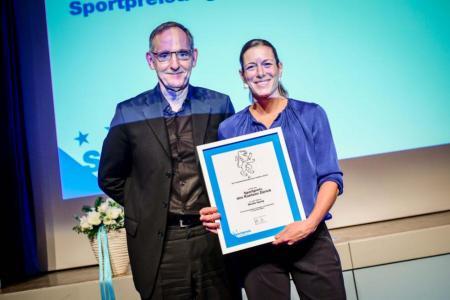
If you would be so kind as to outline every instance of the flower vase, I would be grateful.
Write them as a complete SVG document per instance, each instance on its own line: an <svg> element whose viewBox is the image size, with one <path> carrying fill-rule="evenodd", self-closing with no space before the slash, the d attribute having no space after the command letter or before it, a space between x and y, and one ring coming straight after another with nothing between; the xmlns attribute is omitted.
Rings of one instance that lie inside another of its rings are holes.
<svg viewBox="0 0 450 300"><path fill-rule="evenodd" d="M127 245L126 236L126 232L124 228L117 230L113 230L107 233L108 241L108 246L111 268L114 277L120 275L127 273L129 268L129 259ZM93 238L95 239L90 240L91 247L94 253L97 263L99 262L98 257L98 244L97 237Z"/></svg>

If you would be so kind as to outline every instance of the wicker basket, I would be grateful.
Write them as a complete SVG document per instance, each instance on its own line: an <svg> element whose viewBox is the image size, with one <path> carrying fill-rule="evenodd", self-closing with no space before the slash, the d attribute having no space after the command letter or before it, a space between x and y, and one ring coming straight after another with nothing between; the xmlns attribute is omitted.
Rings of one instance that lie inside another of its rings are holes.
<svg viewBox="0 0 450 300"><path fill-rule="evenodd" d="M121 275L127 273L129 268L129 259L127 247L126 236L126 232L124 228L117 231L111 231L107 233L108 239L108 243L109 253L111 265L113 276ZM97 238L92 239L94 240L90 240L91 247L94 253L95 257L98 263L98 245Z"/></svg>

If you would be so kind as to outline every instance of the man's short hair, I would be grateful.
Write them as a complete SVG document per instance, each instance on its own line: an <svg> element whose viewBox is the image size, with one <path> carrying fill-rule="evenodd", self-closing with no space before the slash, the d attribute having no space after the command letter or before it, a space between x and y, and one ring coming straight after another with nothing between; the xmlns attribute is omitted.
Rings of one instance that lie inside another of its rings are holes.
<svg viewBox="0 0 450 300"><path fill-rule="evenodd" d="M176 27L182 30L187 36L190 45L190 49L194 49L194 39L191 33L186 27L179 23L173 21L169 21L161 24L154 29L151 33L149 37L149 49L152 50L152 42L156 35L157 35L170 28Z"/></svg>

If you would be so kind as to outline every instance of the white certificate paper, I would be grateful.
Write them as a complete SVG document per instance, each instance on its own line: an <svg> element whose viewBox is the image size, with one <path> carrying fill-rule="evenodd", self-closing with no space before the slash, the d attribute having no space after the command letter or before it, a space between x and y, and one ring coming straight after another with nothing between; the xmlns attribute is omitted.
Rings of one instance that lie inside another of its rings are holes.
<svg viewBox="0 0 450 300"><path fill-rule="evenodd" d="M222 250L224 254L248 248L273 241L275 235L283 229L288 223L306 219L282 132L280 128L276 128L199 146L197 148L211 206L216 206L222 217L219 238Z"/></svg>

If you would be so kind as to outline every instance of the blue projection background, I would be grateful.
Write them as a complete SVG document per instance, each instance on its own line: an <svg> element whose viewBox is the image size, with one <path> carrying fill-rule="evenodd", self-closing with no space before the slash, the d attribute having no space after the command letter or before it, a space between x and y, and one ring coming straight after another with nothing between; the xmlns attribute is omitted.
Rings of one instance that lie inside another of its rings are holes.
<svg viewBox="0 0 450 300"><path fill-rule="evenodd" d="M158 80L145 61L149 33L158 24L170 20L181 22L193 32L200 58L191 78L191 84L207 87L229 94L238 111L250 103L238 74L238 57L240 49L247 40L257 37L268 39L276 46L284 66L283 82L293 98L319 103L327 110L340 159L450 143L450 1L402 1L398 0L340 1L311 1L173 0L142 0L76 1L46 0L46 8L54 102L63 198L67 199L100 194L96 179L101 146L117 103L155 86Z"/></svg>

